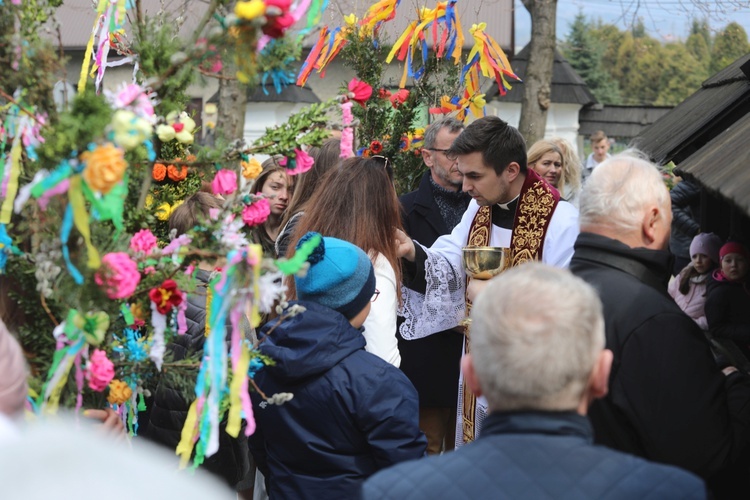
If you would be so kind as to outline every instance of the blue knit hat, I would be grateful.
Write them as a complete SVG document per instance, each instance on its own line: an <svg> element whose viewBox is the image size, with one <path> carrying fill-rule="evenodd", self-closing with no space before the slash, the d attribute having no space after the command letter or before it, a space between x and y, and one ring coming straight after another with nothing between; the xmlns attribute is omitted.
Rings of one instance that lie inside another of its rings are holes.
<svg viewBox="0 0 750 500"><path fill-rule="evenodd" d="M350 320L365 308L375 292L375 278L371 261L365 252L351 243L333 237L322 237L319 245L307 259L311 265L305 277L294 276L299 300L307 300L334 309ZM319 233L309 232L297 243L297 250L304 243Z"/></svg>

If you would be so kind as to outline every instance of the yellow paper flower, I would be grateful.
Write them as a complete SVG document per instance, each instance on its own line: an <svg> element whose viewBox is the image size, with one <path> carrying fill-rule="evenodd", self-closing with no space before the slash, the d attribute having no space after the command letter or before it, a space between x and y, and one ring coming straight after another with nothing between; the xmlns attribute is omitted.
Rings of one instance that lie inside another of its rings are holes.
<svg viewBox="0 0 750 500"><path fill-rule="evenodd" d="M192 144L194 139L193 132L196 126L194 120L188 116L186 112L177 113L173 112L166 116L167 124L158 125L155 132L162 142L168 142L174 139L183 144Z"/></svg>
<svg viewBox="0 0 750 500"><path fill-rule="evenodd" d="M149 209L153 206L154 202L154 200L153 195L149 194L146 196L145 203L145 208Z"/></svg>
<svg viewBox="0 0 750 500"><path fill-rule="evenodd" d="M252 20L264 14L266 7L265 3L261 0L252 0L250 1L237 1L235 8L235 15L239 18L245 20Z"/></svg>
<svg viewBox="0 0 750 500"><path fill-rule="evenodd" d="M344 20L347 26L352 27L353 27L357 24L358 20L357 16L353 13L344 17Z"/></svg>
<svg viewBox="0 0 750 500"><path fill-rule="evenodd" d="M114 133L114 142L118 145L126 150L134 149L148 139L153 134L153 126L146 120L137 116L132 111L124 110L118 110L114 113L111 125Z"/></svg>
<svg viewBox="0 0 750 500"><path fill-rule="evenodd" d="M158 206L155 211L154 214L159 220L164 221L168 221L173 211L184 202L180 200L171 205L169 203L165 202Z"/></svg>
<svg viewBox="0 0 750 500"><path fill-rule="evenodd" d="M128 165L124 158L124 151L110 143L107 143L91 151L84 152L80 157L86 164L82 174L84 179L92 190L106 194L116 185L122 180Z"/></svg>
<svg viewBox="0 0 750 500"><path fill-rule="evenodd" d="M109 383L109 393L107 399L110 404L122 405L132 397L132 390L126 382L116 379Z"/></svg>
<svg viewBox="0 0 750 500"><path fill-rule="evenodd" d="M241 161L242 170L242 174L245 179L250 180L256 179L262 171L262 165L257 159L253 157L248 161Z"/></svg>

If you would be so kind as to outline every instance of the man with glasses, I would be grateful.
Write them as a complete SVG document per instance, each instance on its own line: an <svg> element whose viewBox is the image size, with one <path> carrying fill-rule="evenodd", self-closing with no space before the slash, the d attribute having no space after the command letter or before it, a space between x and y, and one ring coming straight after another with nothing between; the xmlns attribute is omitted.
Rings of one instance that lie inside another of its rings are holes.
<svg viewBox="0 0 750 500"><path fill-rule="evenodd" d="M556 267L566 267L573 255L573 245L578 234L578 212L572 205L560 199L560 194L528 167L525 142L519 131L496 116L488 116L471 123L455 140L446 153L447 159L455 159L463 178L462 189L473 198L461 221L450 234L441 237L429 248L419 245L402 233L398 234L400 255L405 259L405 286L410 290L405 294L403 306L405 319L399 333L406 339L423 338L453 326L468 314L470 303L466 294L467 277L462 268L462 248L468 246L489 246L510 248L510 267L532 260L540 260ZM459 387L456 446L473 441L478 434L486 412L486 402L475 397L462 381ZM464 347L466 354L470 351L468 331ZM479 289L473 280L468 292Z"/></svg>
<svg viewBox="0 0 750 500"><path fill-rule="evenodd" d="M428 439L427 454L435 454L454 449L456 413L459 371L463 340L463 334L455 329L447 329L422 339L406 340L398 334L399 350L401 354L401 368L417 389L420 402L420 427ZM445 118L431 124L425 131L422 158L429 170L424 175L417 190L400 197L403 225L409 236L424 245L431 245L442 235L449 234L460 221L472 198L461 190L463 180L455 159L448 159L446 154L456 138L465 129L463 123L453 118Z"/></svg>

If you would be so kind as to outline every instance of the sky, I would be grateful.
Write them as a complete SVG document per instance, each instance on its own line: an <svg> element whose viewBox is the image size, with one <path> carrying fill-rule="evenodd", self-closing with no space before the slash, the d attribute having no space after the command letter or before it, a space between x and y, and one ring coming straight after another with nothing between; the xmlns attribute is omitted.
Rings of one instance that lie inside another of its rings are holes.
<svg viewBox="0 0 750 500"><path fill-rule="evenodd" d="M649 35L663 41L687 38L693 18L707 17L711 30L718 31L731 21L738 22L750 35L750 0L558 0L557 11L557 40L564 40L570 31L570 26L578 13L583 12L587 19L600 19L606 23L611 23L624 30L632 25L634 19L641 17ZM530 17L520 0L515 0L516 44L517 52L528 43L530 36Z"/></svg>

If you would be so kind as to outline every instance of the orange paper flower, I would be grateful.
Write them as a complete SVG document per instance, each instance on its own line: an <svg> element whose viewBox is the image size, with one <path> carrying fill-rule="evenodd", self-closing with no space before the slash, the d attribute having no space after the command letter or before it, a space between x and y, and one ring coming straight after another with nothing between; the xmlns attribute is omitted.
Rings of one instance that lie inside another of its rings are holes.
<svg viewBox="0 0 750 500"><path fill-rule="evenodd" d="M165 165L160 163L155 163L153 167L152 174L153 179L159 182L165 179L167 173L167 169Z"/></svg>
<svg viewBox="0 0 750 500"><path fill-rule="evenodd" d="M177 182L181 181L185 179L188 173L188 167L185 165L169 165L167 169L167 174L169 178L173 181Z"/></svg>
<svg viewBox="0 0 750 500"><path fill-rule="evenodd" d="M121 405L128 401L132 395L132 390L126 382L116 379L109 383L109 393L107 399L110 404L114 404Z"/></svg>
<svg viewBox="0 0 750 500"><path fill-rule="evenodd" d="M257 159L253 157L248 161L241 161L242 173L243 177L248 180L252 180L258 177L262 171L262 167L260 163Z"/></svg>
<svg viewBox="0 0 750 500"><path fill-rule="evenodd" d="M82 154L81 159L87 164L82 174L84 179L91 189L106 194L116 185L122 180L128 165L124 158L124 154L123 150L109 143L96 147L93 151L88 151Z"/></svg>

